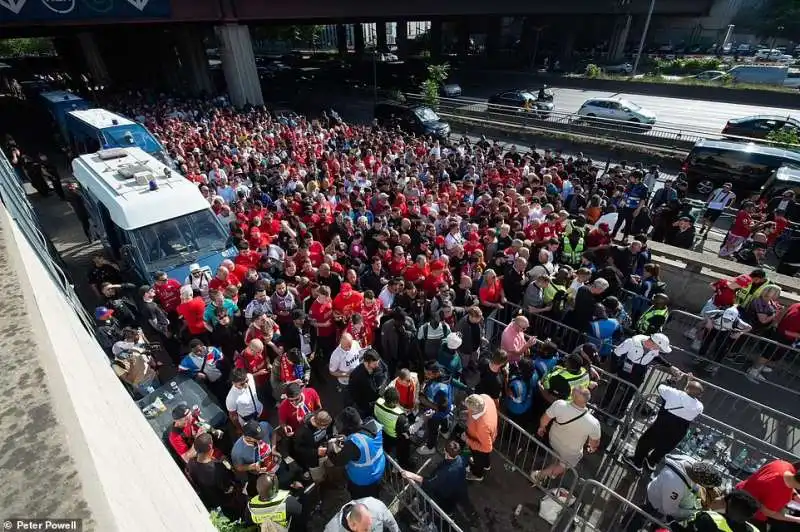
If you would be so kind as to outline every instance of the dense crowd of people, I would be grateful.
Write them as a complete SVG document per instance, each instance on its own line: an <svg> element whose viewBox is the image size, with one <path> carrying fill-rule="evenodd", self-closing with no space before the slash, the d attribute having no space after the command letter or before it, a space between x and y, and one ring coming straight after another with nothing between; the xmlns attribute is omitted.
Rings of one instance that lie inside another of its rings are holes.
<svg viewBox="0 0 800 532"><path fill-rule="evenodd" d="M704 531L722 518L732 531L748 530L761 491L749 490L691 498L695 486L720 487L705 463L670 456L702 409L702 384L667 361L672 344L662 329L669 319L670 301L658 265L651 261L647 235L684 248L695 233L681 186L669 182L653 193L658 167L598 165L584 156L570 157L549 150L525 152L485 140L448 143L377 127L348 124L331 111L314 120L295 115L275 117L262 107L235 111L220 101L145 100L128 97L105 103L143 122L157 135L183 175L198 186L240 252L213 272L193 264L185 280L157 271L152 287L128 285L115 264L98 254L88 277L97 297L98 335L117 373L137 398L161 386L165 363L203 384L229 414L229 426L213 427L186 404L175 407L168 442L204 502L232 518L304 530L312 512L306 488L344 481L352 500L328 524L325 531L399 530L379 495L388 453L446 512L473 515L467 482L480 482L488 475L502 411L548 444L556 459L529 473L533 482L546 485L600 446L602 426L622 417L632 396L609 405L607 390L597 411L589 407L601 369L639 387L652 363L667 368L675 382L658 388L665 405L628 462L636 472L666 464L654 483L675 486L660 478L673 472L689 486L679 508L648 496L653 515L676 522L674 530ZM720 362L741 333L758 332L790 345L800 336L800 307L782 309L776 300L781 290L758 268L749 275L715 284L700 327L692 333L701 357ZM411 471L414 453L443 456L435 472L424 478ZM748 374L757 383L780 353L764 353ZM714 195L701 227L707 231L722 200ZM584 334L580 341L559 335L558 323ZM765 516L779 521L780 507ZM335 391L323 406L323 390ZM155 356L162 347L172 361ZM729 505L725 515L712 512Z"/></svg>

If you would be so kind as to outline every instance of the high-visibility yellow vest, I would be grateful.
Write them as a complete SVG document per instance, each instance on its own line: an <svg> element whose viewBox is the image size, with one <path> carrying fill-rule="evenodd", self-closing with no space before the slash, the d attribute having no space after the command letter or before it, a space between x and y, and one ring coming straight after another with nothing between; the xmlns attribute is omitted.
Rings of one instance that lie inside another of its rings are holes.
<svg viewBox="0 0 800 532"><path fill-rule="evenodd" d="M582 368L576 373L572 373L562 366L556 366L555 368L544 376L542 380L542 385L545 389L549 389L550 383L550 379L555 376L561 376L569 383L571 391L578 387L587 388L591 381L590 376L586 368Z"/></svg>
<svg viewBox="0 0 800 532"><path fill-rule="evenodd" d="M767 281L751 291L750 288L742 288L736 291L735 300L736 305L743 309L744 309L754 300L759 297L764 290L769 286L774 286L771 282Z"/></svg>
<svg viewBox="0 0 800 532"><path fill-rule="evenodd" d="M379 398L376 402L374 409L374 415L377 421L381 424L386 435L393 437L397 437L396 430L397 421L400 416L405 414L404 409L398 405L392 408L387 407L383 398Z"/></svg>
<svg viewBox="0 0 800 532"><path fill-rule="evenodd" d="M260 524L266 521L270 521L282 526L286 527L288 523L288 519L286 505L286 501L290 494L289 490L278 490L276 494L268 501L261 501L258 495L248 501L248 506L253 523Z"/></svg>
<svg viewBox="0 0 800 532"><path fill-rule="evenodd" d="M579 264L584 250L584 238L580 237L574 248L573 247L570 238L566 237L563 241L562 252L562 261L572 266Z"/></svg>
<svg viewBox="0 0 800 532"><path fill-rule="evenodd" d="M637 330L642 334L651 334L659 331L656 330L652 331L650 329L650 320L657 316L663 317L665 323L669 316L669 312L667 308L657 309L651 306L642 315L637 323Z"/></svg>
<svg viewBox="0 0 800 532"><path fill-rule="evenodd" d="M704 512L709 515L713 520L715 524L720 532L732 532L732 529L723 515L717 512L711 511ZM758 528L750 523L746 523L747 527L750 532L758 532Z"/></svg>

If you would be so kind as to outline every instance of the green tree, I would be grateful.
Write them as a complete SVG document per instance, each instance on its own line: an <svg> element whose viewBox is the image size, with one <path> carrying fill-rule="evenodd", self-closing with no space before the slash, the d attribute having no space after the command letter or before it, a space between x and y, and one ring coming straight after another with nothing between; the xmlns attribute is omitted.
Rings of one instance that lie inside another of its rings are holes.
<svg viewBox="0 0 800 532"><path fill-rule="evenodd" d="M753 31L760 37L784 37L791 40L800 40L800 2L796 0L765 0L761 3L749 9L742 10L733 22L737 25L737 31L741 28Z"/></svg>
<svg viewBox="0 0 800 532"><path fill-rule="evenodd" d="M35 38L19 38L0 40L0 56L7 57L15 57L37 55L51 55L55 53L52 39L43 37L37 37Z"/></svg>
<svg viewBox="0 0 800 532"><path fill-rule="evenodd" d="M439 95L439 91L441 87L448 78L450 69L450 65L446 63L434 65L427 65L428 78L423 81L421 88L423 96L425 102L432 107L437 107L440 100Z"/></svg>
<svg viewBox="0 0 800 532"><path fill-rule="evenodd" d="M212 524L216 527L219 532L257 532L258 528L257 526L244 524L241 520L234 521L230 521L230 519L218 511L214 510L210 512L210 517Z"/></svg>

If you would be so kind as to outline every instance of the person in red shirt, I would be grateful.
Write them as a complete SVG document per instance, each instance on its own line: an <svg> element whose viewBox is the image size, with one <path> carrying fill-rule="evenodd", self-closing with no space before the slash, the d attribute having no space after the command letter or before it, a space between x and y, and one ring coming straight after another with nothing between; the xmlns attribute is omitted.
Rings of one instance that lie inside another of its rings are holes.
<svg viewBox="0 0 800 532"><path fill-rule="evenodd" d="M752 215L755 209L755 204L750 201L745 201L737 214L733 224L724 243L719 252L719 257L727 257L736 252L750 235L754 228L755 223Z"/></svg>
<svg viewBox="0 0 800 532"><path fill-rule="evenodd" d="M209 332L205 325L204 318L206 304L201 295L194 296L192 288L187 285L180 288L181 302L176 309L177 314L182 318L186 327L186 330L191 338L203 338Z"/></svg>
<svg viewBox="0 0 800 532"><path fill-rule="evenodd" d="M336 330L333 320L333 313L332 302L330 296L330 288L326 286L319 286L316 291L317 295L309 310L309 323L316 328L317 336L317 347L323 356L319 358L327 363L327 359L336 347L337 342L336 335Z"/></svg>
<svg viewBox="0 0 800 532"><path fill-rule="evenodd" d="M155 296L156 302L168 313L175 313L177 308L181 302L180 289L181 291L181 285L177 280L169 278L165 272L160 271L155 274L154 284Z"/></svg>
<svg viewBox="0 0 800 532"><path fill-rule="evenodd" d="M222 291L230 285L234 284L230 279L230 272L224 266L220 266L217 270L214 278L211 279L209 283L209 291L214 290Z"/></svg>
<svg viewBox="0 0 800 532"><path fill-rule="evenodd" d="M172 409L173 424L168 435L168 441L175 452L179 456L186 462L197 455L193 446L195 438L206 430L201 424L196 414L185 404L180 404ZM214 449L214 458L221 459L223 456L219 449Z"/></svg>
<svg viewBox="0 0 800 532"><path fill-rule="evenodd" d="M364 291L364 299L362 303L362 309L361 313L366 331L366 343L362 345L368 346L372 345L384 309L382 301L374 296L376 295L370 290Z"/></svg>
<svg viewBox="0 0 800 532"><path fill-rule="evenodd" d="M494 270L488 268L484 273L484 281L479 290L479 299L481 309L485 318L495 309L501 310L504 306L506 302L502 282L498 277Z"/></svg>
<svg viewBox="0 0 800 532"><path fill-rule="evenodd" d="M302 387L297 383L290 383L284 390L285 397L278 406L278 414L279 422L288 436L293 435L294 431L298 429L308 415L322 409L321 401L319 395L313 388L307 387Z"/></svg>
<svg viewBox="0 0 800 532"><path fill-rule="evenodd" d="M409 282L417 285L421 285L431 272L427 263L427 259L422 255L417 257L417 258L415 263L406 268L405 272L403 274L404 279Z"/></svg>
<svg viewBox="0 0 800 532"><path fill-rule="evenodd" d="M225 267L229 271L229 275L228 279L229 283L238 287L241 287L242 281L246 278L249 267L241 264L237 264L233 261L229 259L222 260L221 266Z"/></svg>
<svg viewBox="0 0 800 532"><path fill-rule="evenodd" d="M430 263L430 272L423 284L423 288L427 297L430 298L434 297L438 292L441 284L447 284L447 279L445 271L446 267L444 261L438 259Z"/></svg>
<svg viewBox="0 0 800 532"><path fill-rule="evenodd" d="M602 223L588 233L586 241L586 248L590 249L609 245L611 242L609 225L605 223Z"/></svg>
<svg viewBox="0 0 800 532"><path fill-rule="evenodd" d="M754 524L761 530L766 531L768 520L800 524L800 517L789 516L782 513L795 496L795 490L800 489L800 473L798 473L798 464L793 464L783 460L775 460L766 464L746 479L737 484L736 488L751 494L762 505L753 519Z"/></svg>
<svg viewBox="0 0 800 532"><path fill-rule="evenodd" d="M332 304L335 320L338 315L345 324L350 318L353 313L360 313L362 308L363 299L363 295L359 292L353 289L350 283L345 282L341 284L340 291L333 300Z"/></svg>
<svg viewBox="0 0 800 532"><path fill-rule="evenodd" d="M235 358L234 365L235 367L244 369L249 373L253 375L257 389L263 390L270 377L270 366L267 362L264 351L264 343L259 339L252 339L244 350Z"/></svg>

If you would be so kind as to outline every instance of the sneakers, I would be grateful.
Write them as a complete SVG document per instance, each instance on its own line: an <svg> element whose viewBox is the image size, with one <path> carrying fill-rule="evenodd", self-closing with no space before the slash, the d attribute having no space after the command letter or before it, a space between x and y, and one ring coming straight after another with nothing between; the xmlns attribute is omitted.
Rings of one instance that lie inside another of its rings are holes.
<svg viewBox="0 0 800 532"><path fill-rule="evenodd" d="M466 479L469 481L482 482L484 479L484 477L478 477L472 474L472 472L468 470L466 473Z"/></svg>
<svg viewBox="0 0 800 532"><path fill-rule="evenodd" d="M747 371L747 377L751 382L758 383L766 381L762 374L763 368L758 368L754 367Z"/></svg>
<svg viewBox="0 0 800 532"><path fill-rule="evenodd" d="M417 449L417 452L422 455L425 456L431 455L436 453L437 452L435 447L433 448L426 446L428 445L423 445Z"/></svg>
<svg viewBox="0 0 800 532"><path fill-rule="evenodd" d="M645 457L644 461L644 465L649 471L654 472L655 472L657 464L655 463L651 463L647 457Z"/></svg>
<svg viewBox="0 0 800 532"><path fill-rule="evenodd" d="M761 371L762 374L768 374L772 372L774 370L770 367L766 366L762 366Z"/></svg>
<svg viewBox="0 0 800 532"><path fill-rule="evenodd" d="M491 470L491 465L484 467L484 471L488 472L489 471ZM474 464L474 459L475 458L471 457L469 459L469 464Z"/></svg>
<svg viewBox="0 0 800 532"><path fill-rule="evenodd" d="M643 466L639 465L636 464L630 456L624 456L622 459L624 463L628 465L630 467L635 471L640 474L643 472Z"/></svg>

